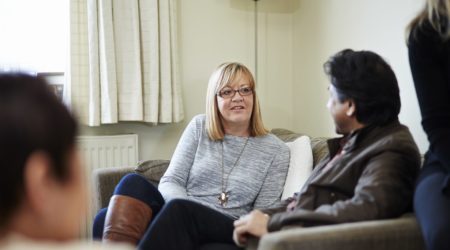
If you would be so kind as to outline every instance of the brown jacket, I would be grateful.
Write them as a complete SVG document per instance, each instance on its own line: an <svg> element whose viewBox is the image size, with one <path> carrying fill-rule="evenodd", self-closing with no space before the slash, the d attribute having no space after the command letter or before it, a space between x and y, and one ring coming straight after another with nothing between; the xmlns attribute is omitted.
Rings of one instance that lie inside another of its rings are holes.
<svg viewBox="0 0 450 250"><path fill-rule="evenodd" d="M414 183L420 167L420 156L416 145L407 127L396 121L382 127L366 127L351 135L343 148L344 152L341 158L337 159L332 167L322 171L327 164L336 154L340 147L339 143L342 138L336 138L328 141L329 155L319 162L303 187L298 198L298 203L293 211L276 213L271 216L268 227L269 231L279 230L283 227L296 225L303 226L310 226L378 219L390 218L398 216L410 210L414 187Z"/></svg>

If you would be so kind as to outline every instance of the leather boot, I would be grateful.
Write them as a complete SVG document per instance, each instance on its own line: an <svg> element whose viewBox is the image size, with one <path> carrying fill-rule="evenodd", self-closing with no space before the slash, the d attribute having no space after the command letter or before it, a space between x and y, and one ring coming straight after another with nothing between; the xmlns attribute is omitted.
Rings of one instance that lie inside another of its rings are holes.
<svg viewBox="0 0 450 250"><path fill-rule="evenodd" d="M137 199L128 196L120 195L113 195L108 206L104 227L103 236L103 241L124 242L130 243L136 245L143 236L152 217L152 209L145 203Z"/></svg>

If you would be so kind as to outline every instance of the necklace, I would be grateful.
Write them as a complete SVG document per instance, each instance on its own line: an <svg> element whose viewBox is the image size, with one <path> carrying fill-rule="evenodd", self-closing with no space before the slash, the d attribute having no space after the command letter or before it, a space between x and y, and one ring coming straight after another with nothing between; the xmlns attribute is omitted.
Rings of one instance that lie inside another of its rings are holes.
<svg viewBox="0 0 450 250"><path fill-rule="evenodd" d="M229 198L229 194L225 191L227 187L229 177L239 161L243 153L249 139L249 137L248 136L241 151L239 155L233 165L230 171L227 175L225 175L224 168L224 162L223 145L223 141L222 139L221 146L221 163L222 173L221 192L218 198L218 199L221 206L225 207L227 203Z"/></svg>

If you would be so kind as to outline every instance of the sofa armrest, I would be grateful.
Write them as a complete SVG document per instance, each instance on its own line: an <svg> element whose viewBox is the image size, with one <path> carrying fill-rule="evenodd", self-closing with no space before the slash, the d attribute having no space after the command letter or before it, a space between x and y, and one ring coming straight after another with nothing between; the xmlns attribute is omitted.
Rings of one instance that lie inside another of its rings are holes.
<svg viewBox="0 0 450 250"><path fill-rule="evenodd" d="M108 206L110 198L112 195L115 187L123 176L130 173L134 173L135 167L116 167L112 168L103 168L97 169L93 171L93 177L94 199L94 207L95 211Z"/></svg>
<svg viewBox="0 0 450 250"><path fill-rule="evenodd" d="M335 225L304 228L293 228L267 234L261 238L258 246L258 250L300 249L329 250L362 250L382 249L385 250L423 250L425 249L421 233L415 218L412 214L400 218L376 221L358 222Z"/></svg>

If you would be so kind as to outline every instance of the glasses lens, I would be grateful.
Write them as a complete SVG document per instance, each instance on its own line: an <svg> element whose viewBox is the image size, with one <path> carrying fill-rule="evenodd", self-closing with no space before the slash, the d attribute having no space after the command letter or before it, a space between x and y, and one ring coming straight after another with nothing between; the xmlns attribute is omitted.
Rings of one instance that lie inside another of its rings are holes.
<svg viewBox="0 0 450 250"><path fill-rule="evenodd" d="M222 89L219 93L219 97L220 96L223 98L228 98L232 96L233 96L234 92L235 91L230 88L224 88L226 89Z"/></svg>
<svg viewBox="0 0 450 250"><path fill-rule="evenodd" d="M249 87L244 87L240 89L239 88L239 93L244 96L252 94L252 89Z"/></svg>

